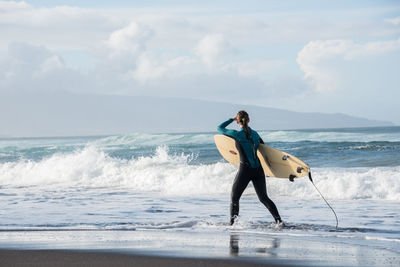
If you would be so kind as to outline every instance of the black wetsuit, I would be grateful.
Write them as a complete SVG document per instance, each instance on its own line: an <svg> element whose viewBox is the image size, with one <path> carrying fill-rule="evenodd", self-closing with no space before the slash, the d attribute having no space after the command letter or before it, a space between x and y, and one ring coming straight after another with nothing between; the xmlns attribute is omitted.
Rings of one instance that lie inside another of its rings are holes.
<svg viewBox="0 0 400 267"><path fill-rule="evenodd" d="M218 126L218 131L223 134L233 137L236 141L236 146L239 152L240 158L240 166L232 187L231 198L231 206L230 210L231 220L231 224L233 224L235 219L239 213L239 199L251 180L259 199L271 213L276 222L281 222L280 216L275 204L267 195L265 177L264 172L256 154L259 143L264 143L258 133L250 128L249 127L250 139L248 139L243 128L241 131L229 130L224 128L234 120L230 119Z"/></svg>

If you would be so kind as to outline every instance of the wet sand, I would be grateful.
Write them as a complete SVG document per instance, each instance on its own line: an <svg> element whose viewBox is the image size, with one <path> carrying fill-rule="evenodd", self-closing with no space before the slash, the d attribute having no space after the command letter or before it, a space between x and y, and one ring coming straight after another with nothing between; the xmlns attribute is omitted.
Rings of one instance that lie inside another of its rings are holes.
<svg viewBox="0 0 400 267"><path fill-rule="evenodd" d="M98 267L107 266L117 267L122 266L171 267L204 267L208 266L223 267L246 267L269 266L273 267L292 266L301 266L288 262L273 262L269 260L255 261L251 259L240 259L230 258L226 259L210 258L187 258L143 255L128 253L104 251L92 251L88 250L84 251L68 250L0 250L0 266L41 266L45 267L72 266L94 266Z"/></svg>

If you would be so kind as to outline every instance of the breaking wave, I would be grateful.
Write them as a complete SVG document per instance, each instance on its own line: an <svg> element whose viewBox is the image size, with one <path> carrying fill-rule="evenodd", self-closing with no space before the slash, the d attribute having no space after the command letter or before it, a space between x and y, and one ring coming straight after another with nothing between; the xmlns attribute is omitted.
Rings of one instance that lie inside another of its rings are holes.
<svg viewBox="0 0 400 267"><path fill-rule="evenodd" d="M57 153L39 161L23 160L0 163L0 184L4 187L30 186L49 187L55 186L60 187L121 187L140 192L152 191L165 194L180 195L199 195L225 193L230 192L232 182L236 173L236 168L225 162L219 162L208 164L190 164L197 155L189 154L176 154L169 152L168 146L158 146L152 155L133 158L128 160L112 157L96 145L89 145L81 149L66 153ZM324 195L330 199L367 199L400 200L400 165L395 167L357 168L313 168L313 175L315 183ZM318 198L317 193L307 178L301 178L292 183L285 179L267 179L268 193L272 196L291 196L301 198ZM253 190L247 190L246 193L253 193Z"/></svg>

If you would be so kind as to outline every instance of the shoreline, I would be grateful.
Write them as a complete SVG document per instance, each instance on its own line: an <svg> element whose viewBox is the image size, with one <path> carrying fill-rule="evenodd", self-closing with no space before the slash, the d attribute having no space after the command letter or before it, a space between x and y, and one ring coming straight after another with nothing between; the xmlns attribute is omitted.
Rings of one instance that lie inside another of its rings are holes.
<svg viewBox="0 0 400 267"><path fill-rule="evenodd" d="M45 267L84 266L114 266L112 267L127 266L166 267L204 267L208 266L223 267L250 267L267 266L271 267L294 266L305 266L307 265L296 264L292 261L286 260L274 260L262 258L234 258L212 258L165 256L146 254L142 254L134 252L130 252L107 250L70 250L60 249L32 250L0 249L0 266L41 266Z"/></svg>
<svg viewBox="0 0 400 267"><path fill-rule="evenodd" d="M364 238L353 238L352 232L346 238L346 231L332 232L332 235L312 235L305 233L294 233L289 229L285 231L260 232L214 231L209 232L153 230L115 231L8 231L0 232L0 266L150 266L189 266L238 266L340 266L399 266L400 260L400 252L396 243L374 240L372 235L367 243ZM338 239L337 234L344 236Z"/></svg>

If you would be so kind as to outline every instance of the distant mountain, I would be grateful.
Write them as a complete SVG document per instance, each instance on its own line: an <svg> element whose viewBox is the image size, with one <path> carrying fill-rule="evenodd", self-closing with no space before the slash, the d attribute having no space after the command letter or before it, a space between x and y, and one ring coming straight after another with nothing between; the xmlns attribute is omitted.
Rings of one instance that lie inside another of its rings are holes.
<svg viewBox="0 0 400 267"><path fill-rule="evenodd" d="M0 136L59 136L84 135L121 134L139 132L155 133L216 131L216 126L228 118L234 116L240 108L247 110L250 115L252 127L259 130L286 129L329 128L386 126L394 125L390 122L370 120L363 118L354 117L343 114L303 113L273 108L185 99L133 96L89 95L57 94L33 94L24 96L10 95L0 95Z"/></svg>

